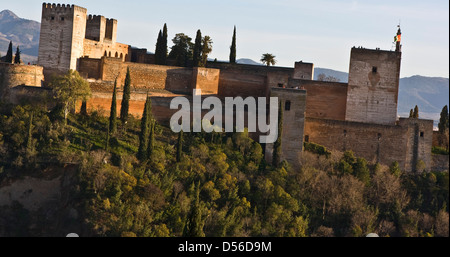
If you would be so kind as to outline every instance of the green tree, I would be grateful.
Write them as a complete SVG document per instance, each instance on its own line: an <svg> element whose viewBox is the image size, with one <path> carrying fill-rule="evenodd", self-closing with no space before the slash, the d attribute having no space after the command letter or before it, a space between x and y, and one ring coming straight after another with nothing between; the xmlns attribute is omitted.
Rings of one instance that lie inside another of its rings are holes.
<svg viewBox="0 0 450 257"><path fill-rule="evenodd" d="M410 111L409 118L413 118L414 116L414 111L412 108Z"/></svg>
<svg viewBox="0 0 450 257"><path fill-rule="evenodd" d="M16 52L14 60L14 64L20 64L21 62L21 55L20 57L21 52L19 48L19 46L17 46Z"/></svg>
<svg viewBox="0 0 450 257"><path fill-rule="evenodd" d="M274 143L273 154L272 165L275 167L279 167L280 163L281 163L282 147L282 141L283 121L283 101L280 101L279 106L278 113L279 117L278 118L278 136L276 142Z"/></svg>
<svg viewBox="0 0 450 257"><path fill-rule="evenodd" d="M64 113L64 118L67 122L67 117L70 109L75 110L75 105L78 100L86 101L91 95L91 91L89 83L84 79L80 75L77 71L69 70L67 74L62 76L58 76L53 79L50 84L55 98L63 107Z"/></svg>
<svg viewBox="0 0 450 257"><path fill-rule="evenodd" d="M275 56L271 54L267 53L265 54L263 54L261 60L260 60L262 63L267 65L268 66L275 65L277 61L275 60Z"/></svg>
<svg viewBox="0 0 450 257"><path fill-rule="evenodd" d="M130 70L128 66L124 84L123 93L123 95L121 107L120 118L123 124L124 124L127 122L129 114L129 104L131 92L131 79Z"/></svg>
<svg viewBox="0 0 450 257"><path fill-rule="evenodd" d="M182 33L179 33L175 35L176 36L172 39L173 45L171 48L171 52L170 52L168 57L176 60L176 65L178 66L182 66L187 67L189 62L192 58L193 52L193 43L191 42L192 38Z"/></svg>
<svg viewBox="0 0 450 257"><path fill-rule="evenodd" d="M151 107L151 100L149 96L147 96L147 99L145 105L144 110L141 121L141 131L139 135L139 146L138 150L137 157L140 161L143 161L147 159L147 152L149 140L150 132L150 127L152 122Z"/></svg>
<svg viewBox="0 0 450 257"><path fill-rule="evenodd" d="M399 163L396 161L394 161L389 168L390 171L392 175L397 176L395 177L400 177L401 173L401 168L400 170Z"/></svg>
<svg viewBox="0 0 450 257"><path fill-rule="evenodd" d="M5 57L5 62L8 63L12 63L13 61L13 56L12 41L10 41L7 53Z"/></svg>
<svg viewBox="0 0 450 257"><path fill-rule="evenodd" d="M149 127L150 127L148 143L147 150L147 158L151 158L153 154L154 150L155 138L155 132L156 122L155 120L151 120L150 123Z"/></svg>
<svg viewBox="0 0 450 257"><path fill-rule="evenodd" d="M230 53L229 62L232 63L236 63L236 26L234 26L233 36L232 39L232 43L230 49Z"/></svg>
<svg viewBox="0 0 450 257"><path fill-rule="evenodd" d="M447 104L446 106L444 106L440 114L440 118L438 126L440 134L441 133L445 133L449 128L449 112Z"/></svg>
<svg viewBox="0 0 450 257"><path fill-rule="evenodd" d="M205 237L203 230L204 225L202 219L202 214L199 197L200 191L200 181L199 181L196 186L195 191L195 199L189 215L188 215L185 226L183 232L183 237Z"/></svg>
<svg viewBox="0 0 450 257"><path fill-rule="evenodd" d="M180 162L182 157L182 152L183 136L183 131L180 131L178 136L177 147L177 153L176 158L177 162Z"/></svg>
<svg viewBox="0 0 450 257"><path fill-rule="evenodd" d="M417 105L416 105L413 112L413 118L418 119L419 117L419 109Z"/></svg>
<svg viewBox="0 0 450 257"><path fill-rule="evenodd" d="M161 43L161 64L166 65L167 61L168 48L168 31L166 23L165 23L163 27L163 31Z"/></svg>
<svg viewBox="0 0 450 257"><path fill-rule="evenodd" d="M202 46L201 63L200 67L205 67L207 63L208 56L212 51L212 38L211 40L210 36L204 36L202 40Z"/></svg>
<svg viewBox="0 0 450 257"><path fill-rule="evenodd" d="M162 39L163 35L161 29L158 34L158 36L155 51L155 63L161 65L163 60L162 59L162 55L161 55L163 50L162 47Z"/></svg>
<svg viewBox="0 0 450 257"><path fill-rule="evenodd" d="M117 89L117 78L114 83L114 86L112 100L110 111L109 124L109 133L111 134L115 134L117 131Z"/></svg>
<svg viewBox="0 0 450 257"><path fill-rule="evenodd" d="M357 158L356 162L353 167L354 173L354 174L356 177L357 178L366 185L369 185L370 181L370 171L368 167L367 166L367 161L363 158Z"/></svg>
<svg viewBox="0 0 450 257"><path fill-rule="evenodd" d="M201 66L201 62L202 46L202 35L200 30L198 30L196 35L195 42L193 50L193 65L194 67L198 67Z"/></svg>
<svg viewBox="0 0 450 257"><path fill-rule="evenodd" d="M33 129L33 112L31 112L29 122L28 131L28 135L26 147L27 152L30 153L34 152L33 137L33 133L32 135Z"/></svg>

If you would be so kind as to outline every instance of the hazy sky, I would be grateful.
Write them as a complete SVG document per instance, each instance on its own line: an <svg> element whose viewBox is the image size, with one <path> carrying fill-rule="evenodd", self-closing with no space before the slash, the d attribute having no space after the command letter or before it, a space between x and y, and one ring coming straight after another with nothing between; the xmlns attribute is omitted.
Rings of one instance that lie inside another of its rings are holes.
<svg viewBox="0 0 450 257"><path fill-rule="evenodd" d="M348 72L351 46L359 46L389 50L393 49L393 41L399 21L401 22L403 51L401 78L415 75L449 77L449 0L366 0L362 1L350 0L303 0L299 1L285 0L187 0L155 0L151 1L137 0L120 1L114 0L71 0L68 4L74 4L87 8L89 14L98 14L118 20L118 41L124 43L154 51L157 35L163 24L167 22L169 33L169 47L175 34L182 32L194 38L197 29L201 29L203 35L210 35L213 40L213 51L209 57L228 61L233 25L237 25L237 58L248 58L258 61L263 53L271 53L276 56L277 66L293 67L295 61L313 62L316 67L327 68ZM21 17L40 21L42 1L30 0L11 1L7 0L0 0L0 10L9 9Z"/></svg>

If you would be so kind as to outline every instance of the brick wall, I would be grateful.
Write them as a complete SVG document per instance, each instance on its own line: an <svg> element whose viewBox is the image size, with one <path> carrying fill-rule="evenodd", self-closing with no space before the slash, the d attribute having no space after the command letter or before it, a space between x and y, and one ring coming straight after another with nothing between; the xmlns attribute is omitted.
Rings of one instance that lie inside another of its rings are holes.
<svg viewBox="0 0 450 257"><path fill-rule="evenodd" d="M306 117L331 119L338 120L345 120L347 93L347 83L330 82L307 80L290 79L288 86L290 88L301 88L307 90L306 111Z"/></svg>

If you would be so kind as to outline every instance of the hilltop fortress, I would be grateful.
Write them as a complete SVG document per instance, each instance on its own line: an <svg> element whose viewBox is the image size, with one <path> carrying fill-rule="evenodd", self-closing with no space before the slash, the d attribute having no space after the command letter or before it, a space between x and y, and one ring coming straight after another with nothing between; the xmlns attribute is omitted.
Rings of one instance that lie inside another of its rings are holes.
<svg viewBox="0 0 450 257"><path fill-rule="evenodd" d="M313 142L338 151L352 150L358 156L387 165L397 160L402 170L416 172L417 163L424 161L427 171L433 167L431 151L432 144L433 120L398 118L397 109L401 60L401 45L398 41L394 52L377 49L351 48L349 78L348 83L313 81L314 64L305 62L296 62L293 68L244 65L219 62L208 62L206 68L189 68L154 64L154 56L145 49L139 49L117 42L117 20L88 14L86 9L75 5L46 4L42 5L42 14L38 66L16 66L8 64L0 64L0 84L4 95L13 99L25 91L43 90L51 75L64 73L71 69L76 70L90 82L93 95L87 104L88 110L101 109L107 113L110 107L114 82L116 78L120 87L123 83L127 68L131 69L132 89L130 113L139 117L142 113L147 93L152 97L153 114L161 122L167 122L175 111L169 108L170 100L177 96L192 97L193 89L201 89L204 96L213 95L223 99L227 97L278 97L283 103L284 113L282 143L282 157L295 166L299 163L304 142ZM271 159L272 145L265 145L266 158ZM121 99L121 91L118 95L118 107Z"/></svg>

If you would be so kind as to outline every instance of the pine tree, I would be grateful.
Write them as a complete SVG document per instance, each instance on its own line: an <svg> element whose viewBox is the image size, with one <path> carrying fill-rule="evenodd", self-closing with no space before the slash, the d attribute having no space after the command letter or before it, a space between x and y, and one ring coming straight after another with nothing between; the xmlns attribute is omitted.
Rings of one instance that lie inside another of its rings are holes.
<svg viewBox="0 0 450 257"><path fill-rule="evenodd" d="M161 63L162 65L166 65L167 64L168 46L168 31L166 23L165 22L163 29L163 31L161 43L161 58L162 56Z"/></svg>
<svg viewBox="0 0 450 257"><path fill-rule="evenodd" d="M446 106L444 106L440 114L440 118L438 126L439 130L439 131L441 134L445 133L448 128L449 130L449 112L447 104Z"/></svg>
<svg viewBox="0 0 450 257"><path fill-rule="evenodd" d="M178 136L177 149L177 153L176 158L177 162L180 162L182 157L182 151L183 135L183 131L180 131L179 135Z"/></svg>
<svg viewBox="0 0 450 257"><path fill-rule="evenodd" d="M129 105L131 90L131 79L130 70L131 69L127 68L127 72L124 84L123 95L122 101L121 108L120 118L123 124L126 124L129 114Z"/></svg>
<svg viewBox="0 0 450 257"><path fill-rule="evenodd" d="M275 167L279 167L279 166L281 162L282 149L281 151L282 146L281 144L282 140L283 120L283 101L280 101L279 108L278 113L279 111L278 124L278 137L275 143L274 142L273 154L272 165Z"/></svg>
<svg viewBox="0 0 450 257"><path fill-rule="evenodd" d="M202 31L198 30L196 35L194 47L193 52L193 66L196 67L200 66L202 49L202 37L201 32Z"/></svg>
<svg viewBox="0 0 450 257"><path fill-rule="evenodd" d="M151 159L153 153L155 141L155 135L154 137L155 132L156 122L155 120L151 120L150 122L149 129L148 147L147 148L147 158Z"/></svg>
<svg viewBox="0 0 450 257"><path fill-rule="evenodd" d="M413 116L413 118L418 119L419 117L419 109L417 105L416 105L414 109Z"/></svg>
<svg viewBox="0 0 450 257"><path fill-rule="evenodd" d="M5 62L7 63L11 63L13 62L12 41L10 41L10 42L7 53L5 58Z"/></svg>
<svg viewBox="0 0 450 257"><path fill-rule="evenodd" d="M19 47L20 46L17 46L16 53L14 60L14 64L19 64L21 63L21 59L20 54L21 53Z"/></svg>
<svg viewBox="0 0 450 257"><path fill-rule="evenodd" d="M149 96L147 96L147 98L144 109L143 115L141 121L141 132L139 135L139 145L137 157L140 161L143 161L147 159L147 152L149 140L150 132L149 132L151 124L152 119L151 110L151 100Z"/></svg>
<svg viewBox="0 0 450 257"><path fill-rule="evenodd" d="M199 197L200 191L200 180L197 184L195 191L195 201L192 207L189 215L187 218L185 226L183 232L183 237L205 237L205 235L203 231L203 225L201 209Z"/></svg>
<svg viewBox="0 0 450 257"><path fill-rule="evenodd" d="M115 134L117 131L117 105L116 101L117 95L117 80L116 78L114 85L112 100L110 111L109 126L109 133L111 134Z"/></svg>
<svg viewBox="0 0 450 257"><path fill-rule="evenodd" d="M232 43L230 49L230 57L229 59L230 63L236 63L236 26L234 26L234 30L233 34Z"/></svg>

